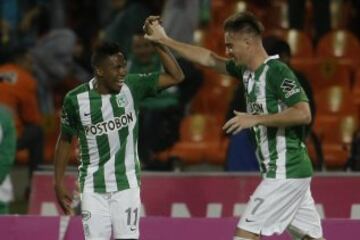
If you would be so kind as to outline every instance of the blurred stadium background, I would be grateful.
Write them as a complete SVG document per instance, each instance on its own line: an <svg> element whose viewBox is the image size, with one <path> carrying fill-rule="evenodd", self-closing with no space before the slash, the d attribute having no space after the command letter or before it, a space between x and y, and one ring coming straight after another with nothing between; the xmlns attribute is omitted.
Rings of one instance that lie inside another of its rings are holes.
<svg viewBox="0 0 360 240"><path fill-rule="evenodd" d="M52 175L54 148L59 130L59 118L63 97L72 87L89 80L92 75L90 61L91 50L97 42L105 39L119 42L130 63L129 68L138 61L146 61L152 53L146 50L146 42L136 40L134 36L139 35L145 18L150 15L161 15L168 34L176 39L206 47L221 55L225 55L224 50L222 23L230 14L241 11L251 11L257 15L266 27L264 37L284 40L290 47L292 56L290 62L291 66L308 80L312 92L316 114L306 143L316 172L312 185L313 196L323 220L326 239L358 239L354 237L341 238L342 234L349 236L360 236L360 135L359 127L360 101L360 56L359 0L303 0L142 0L1 0L0 5L0 44L0 104L10 105L17 114L16 123L19 141L25 145L17 151L15 163L11 173L15 199L10 203L10 216L0 217L0 228L4 235L1 239L42 239L80 239L82 234L79 219L62 217L54 196ZM139 146L143 165L142 196L143 200L142 239L231 239L237 216L241 215L249 196L260 180L256 165L247 161L254 158L251 148L243 137L226 136L221 129L232 108L240 108L243 101L237 94L237 80L221 75L179 59L187 77L184 84L167 92L162 98L168 105L159 107L155 104L144 106L144 113L141 119L143 143ZM70 163L67 184L74 192L76 208L76 167L78 163L75 141ZM7 88L5 82L10 78L6 73L15 63L19 81L13 90Z"/></svg>

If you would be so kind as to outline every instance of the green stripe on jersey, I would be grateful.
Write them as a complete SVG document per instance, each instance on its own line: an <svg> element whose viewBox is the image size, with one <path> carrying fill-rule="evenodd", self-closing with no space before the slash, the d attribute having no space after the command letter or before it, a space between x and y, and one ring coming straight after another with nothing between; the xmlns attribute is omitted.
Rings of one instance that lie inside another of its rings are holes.
<svg viewBox="0 0 360 240"><path fill-rule="evenodd" d="M88 167L90 163L89 150L85 133L83 132L85 131L78 131L78 136L79 144L80 150L79 148L80 154L81 164L79 168L79 175L80 191L83 192L85 181L87 175ZM75 107L77 109L79 109L79 106L78 101L74 101ZM79 116L79 119L81 119L80 112L78 112Z"/></svg>
<svg viewBox="0 0 360 240"><path fill-rule="evenodd" d="M120 143L120 150L116 153L115 160L115 171L116 179L118 190L123 190L129 188L129 184L126 173L125 158L127 140L126 142L127 137L129 134L128 126L124 127L118 131L119 137L122 141ZM125 109L123 108L118 107L116 96L111 96L110 100L114 115L115 116L121 116L125 113Z"/></svg>
<svg viewBox="0 0 360 240"><path fill-rule="evenodd" d="M96 141L98 148L99 154L100 160L99 158L99 163L97 171L95 171L93 175L94 187L95 192L106 192L106 189L104 173L104 165L110 157L110 149L108 139L106 134L102 134L104 135L96 136ZM94 91L90 91L89 97L91 101L90 102L91 120L93 124L99 123L103 121L102 110L101 112L102 103L102 99Z"/></svg>

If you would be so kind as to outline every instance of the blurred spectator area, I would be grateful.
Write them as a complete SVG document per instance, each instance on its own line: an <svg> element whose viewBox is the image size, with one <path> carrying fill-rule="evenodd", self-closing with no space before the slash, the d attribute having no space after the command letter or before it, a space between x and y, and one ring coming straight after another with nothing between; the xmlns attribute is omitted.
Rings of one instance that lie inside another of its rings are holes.
<svg viewBox="0 0 360 240"><path fill-rule="evenodd" d="M257 15L265 26L265 36L274 35L288 42L292 51L292 64L295 69L303 73L311 82L313 89L318 111L315 121L314 130L319 137L323 146L324 156L324 164L327 169L343 169L349 157L350 147L353 134L358 128L360 109L360 62L359 57L360 51L358 23L359 7L358 1L344 0L329 0L329 6L330 18L329 23L330 29L318 39L314 38L314 24L317 14L314 10L311 0L305 0L304 20L303 29L291 29L289 23L288 0L213 0L209 2L210 6L209 21L201 24L199 28L194 33L194 43L211 49L220 55L225 55L225 49L222 25L224 20L233 13L246 10L251 11ZM205 163L220 166L224 165L228 140L223 134L222 127L228 107L237 84L237 80L226 76L222 76L210 70L200 68L204 74L204 83L200 90L191 102L187 109L187 116L182 120L179 141L172 147L155 156L163 161L176 158L183 164L187 165ZM45 161L50 164L52 160L54 148L59 128L59 122L60 107L57 103L57 109L53 116L49 116L44 122L46 143L45 152ZM61 102L64 92L60 91L55 95L56 102ZM18 162L26 161L26 153L22 152L18 156ZM76 165L76 153L74 149L71 162ZM314 155L312 146L308 143L310 155ZM72 15L72 26L77 16ZM79 34L94 38L92 34ZM96 26L100 28L103 23L98 22ZM89 42L88 38L82 41Z"/></svg>

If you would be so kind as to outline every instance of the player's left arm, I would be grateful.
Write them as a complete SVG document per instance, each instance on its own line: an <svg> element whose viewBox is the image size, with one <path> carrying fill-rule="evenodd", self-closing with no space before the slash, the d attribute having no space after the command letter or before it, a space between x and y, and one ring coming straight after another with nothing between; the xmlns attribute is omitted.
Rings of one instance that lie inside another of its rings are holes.
<svg viewBox="0 0 360 240"><path fill-rule="evenodd" d="M309 124L312 118L310 109L306 95L296 78L291 72L279 72L278 76L273 78L273 90L279 100L288 107L279 113L259 115L254 115L246 113L235 112L236 116L226 122L223 128L227 133L233 133L235 134L239 132L243 129L250 128L257 125L261 125L269 127L286 127Z"/></svg>
<svg viewBox="0 0 360 240"><path fill-rule="evenodd" d="M160 57L160 58L165 70L165 72L160 74L159 76L158 87L161 88L166 88L170 86L178 84L184 80L184 74L176 59L167 47L156 43L155 47Z"/></svg>
<svg viewBox="0 0 360 240"><path fill-rule="evenodd" d="M273 114L253 115L246 113L234 111L235 116L225 123L223 128L227 133L231 133L235 134L246 128L250 128L257 125L261 125L269 127L287 127L291 126L309 124L311 121L311 114L309 104L306 102L299 102L283 111L279 113Z"/></svg>

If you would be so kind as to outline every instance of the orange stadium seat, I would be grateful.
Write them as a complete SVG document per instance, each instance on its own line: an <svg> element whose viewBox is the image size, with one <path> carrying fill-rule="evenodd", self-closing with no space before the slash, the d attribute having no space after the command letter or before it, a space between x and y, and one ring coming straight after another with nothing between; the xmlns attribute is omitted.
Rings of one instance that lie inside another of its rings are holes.
<svg viewBox="0 0 360 240"><path fill-rule="evenodd" d="M225 53L224 33L222 26L221 24L219 28L219 26L213 26L206 30L203 42L203 45L204 47L209 49L215 52L220 55L224 55Z"/></svg>
<svg viewBox="0 0 360 240"><path fill-rule="evenodd" d="M274 1L269 1L269 8L267 12L266 13L265 24L269 27L288 28L289 23L288 20L288 5L287 0L272 0Z"/></svg>
<svg viewBox="0 0 360 240"><path fill-rule="evenodd" d="M317 107L317 114L322 115L326 114L328 115L343 114L352 113L356 112L356 107L351 92L348 88L338 85L334 85L323 89L315 94L315 98Z"/></svg>
<svg viewBox="0 0 360 240"><path fill-rule="evenodd" d="M314 130L319 136L323 146L324 157L325 165L329 168L338 168L344 166L348 158L350 146L354 132L356 131L358 124L358 116L353 98L349 89L338 86L333 86L323 90L315 96L318 111L314 126Z"/></svg>
<svg viewBox="0 0 360 240"><path fill-rule="evenodd" d="M224 165L226 160L226 156L229 143L229 139L226 137L222 137L217 145L213 148L208 149L205 153L205 158L208 163L218 165Z"/></svg>
<svg viewBox="0 0 360 240"><path fill-rule="evenodd" d="M287 32L286 37L286 39L285 39L288 43L291 49L292 55L292 57L297 58L301 58L312 57L313 55L313 46L310 38L305 32L296 30L295 29L291 29Z"/></svg>
<svg viewBox="0 0 360 240"><path fill-rule="evenodd" d="M355 68L359 62L360 46L359 42L356 36L350 32L343 30L336 30L329 33L322 37L319 42L316 50L317 56L322 57L329 57L344 58L348 59L353 62L352 64Z"/></svg>
<svg viewBox="0 0 360 240"><path fill-rule="evenodd" d="M211 114L220 115L224 118L229 107L230 102L233 96L234 90L234 86L211 86L207 87L202 87L191 103L190 110L191 113L198 113Z"/></svg>
<svg viewBox="0 0 360 240"><path fill-rule="evenodd" d="M234 13L235 9L236 9L234 0L222 1L224 0L213 0L211 1L212 19L213 23L217 25L222 25L223 21L229 16Z"/></svg>
<svg viewBox="0 0 360 240"><path fill-rule="evenodd" d="M358 125L356 114L343 116L339 118L336 125L334 125L324 133L323 146L324 157L325 165L329 168L340 168L344 166L349 158L350 148L353 137Z"/></svg>
<svg viewBox="0 0 360 240"><path fill-rule="evenodd" d="M311 40L311 39L304 31L300 31L295 29L288 29L290 30L282 29L273 29L273 30L266 31L265 36L275 36L285 41L289 44L291 51L292 57L295 58L311 58L313 55L313 46Z"/></svg>
<svg viewBox="0 0 360 240"><path fill-rule="evenodd" d="M359 112L360 110L360 70L358 70L356 74L355 79L353 90L354 97L355 103L357 104Z"/></svg>
<svg viewBox="0 0 360 240"><path fill-rule="evenodd" d="M222 133L221 124L217 118L213 116L204 114L195 114L186 117L181 124L180 133L180 139L171 149L167 155L171 157L176 157L180 159L183 163L188 164L197 164L205 162L208 155L208 151L215 150L221 150L223 142L221 141ZM214 158L211 162L220 162L218 159Z"/></svg>
<svg viewBox="0 0 360 240"><path fill-rule="evenodd" d="M330 16L331 28L334 29L343 29L349 26L349 21L351 20L352 16L352 9L353 7L351 1L330 1L330 10L331 8Z"/></svg>
<svg viewBox="0 0 360 240"><path fill-rule="evenodd" d="M315 93L325 88L336 85L344 87L350 90L351 86L351 70L349 66L338 60L333 58L327 59L323 59L317 58L319 59L300 61L302 60L293 61L293 67L298 70L305 74L310 81Z"/></svg>

